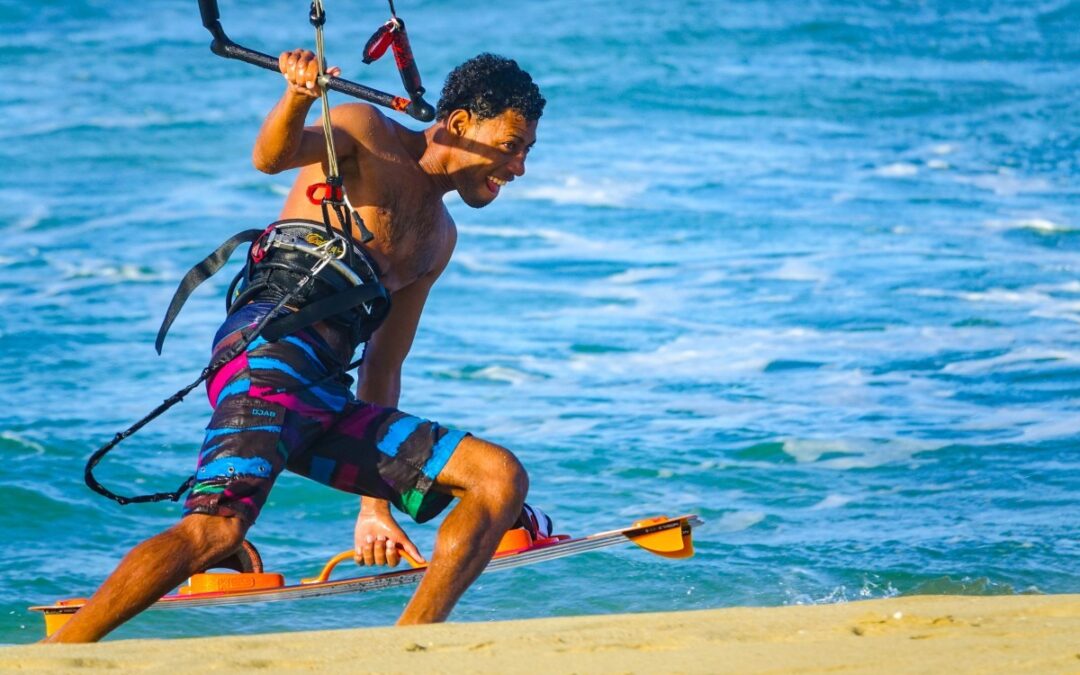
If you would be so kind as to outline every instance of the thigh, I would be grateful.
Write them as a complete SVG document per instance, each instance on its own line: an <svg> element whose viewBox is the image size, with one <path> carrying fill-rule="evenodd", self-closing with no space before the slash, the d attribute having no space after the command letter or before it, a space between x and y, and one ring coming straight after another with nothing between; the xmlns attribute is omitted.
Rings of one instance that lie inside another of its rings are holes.
<svg viewBox="0 0 1080 675"><path fill-rule="evenodd" d="M184 515L199 514L240 518L249 525L255 522L277 476L284 468L288 450L286 443L290 412L282 407L245 394L228 395L219 401L207 430L199 456L195 475L196 481L184 504Z"/></svg>
<svg viewBox="0 0 1080 675"><path fill-rule="evenodd" d="M195 484L185 502L184 515L201 514L239 518L249 525L254 523L278 475L285 467L290 454L299 453L330 425L336 414L335 409L319 397L328 397L324 388L291 392L290 387L307 384L326 374L328 369L304 342L290 336L276 344L256 338L245 350L219 369L207 383L207 392L214 409L199 455ZM255 309L247 307L223 327L214 351L214 359L244 337L230 322L246 325ZM339 383L338 389L330 392L344 400Z"/></svg>

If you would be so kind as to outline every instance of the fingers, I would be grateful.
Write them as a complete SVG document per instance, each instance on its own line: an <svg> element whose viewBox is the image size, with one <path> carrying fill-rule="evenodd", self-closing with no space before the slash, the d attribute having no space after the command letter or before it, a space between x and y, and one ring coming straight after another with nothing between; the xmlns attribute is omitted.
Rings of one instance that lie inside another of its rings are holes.
<svg viewBox="0 0 1080 675"><path fill-rule="evenodd" d="M391 567L396 567L400 561L400 555L398 547L393 541L386 541L387 545L384 550L385 556L385 564Z"/></svg>
<svg viewBox="0 0 1080 675"><path fill-rule="evenodd" d="M358 545L354 554L354 560L358 565L375 566L395 566L399 564L401 558L398 546L395 542L382 535L378 536L367 535L362 545Z"/></svg>
<svg viewBox="0 0 1080 675"><path fill-rule="evenodd" d="M290 91L314 98L322 94L318 86L319 66L317 56L309 50L297 49L290 51L282 52L279 56L279 69L288 84ZM332 77L339 77L341 69L335 66L327 69L326 74Z"/></svg>

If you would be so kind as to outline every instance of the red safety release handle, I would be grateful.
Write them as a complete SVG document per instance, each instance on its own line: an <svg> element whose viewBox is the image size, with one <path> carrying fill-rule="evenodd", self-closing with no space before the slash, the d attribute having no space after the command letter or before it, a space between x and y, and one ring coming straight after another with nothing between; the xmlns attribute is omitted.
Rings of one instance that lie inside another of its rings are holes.
<svg viewBox="0 0 1080 675"><path fill-rule="evenodd" d="M395 25L392 19L379 28L368 41L363 50L363 63L369 64L383 56L394 40L394 32Z"/></svg>
<svg viewBox="0 0 1080 675"><path fill-rule="evenodd" d="M332 202L342 202L344 198L344 192L342 186L328 183L316 183L309 186L306 192L306 196L311 203L315 205L320 205L327 201Z"/></svg>

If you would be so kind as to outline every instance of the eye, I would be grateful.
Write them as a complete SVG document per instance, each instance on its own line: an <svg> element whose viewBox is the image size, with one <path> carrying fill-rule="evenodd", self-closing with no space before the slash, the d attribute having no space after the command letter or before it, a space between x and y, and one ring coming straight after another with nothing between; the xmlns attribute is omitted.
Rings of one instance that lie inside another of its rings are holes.
<svg viewBox="0 0 1080 675"><path fill-rule="evenodd" d="M508 153L513 154L517 152L518 145L516 141L509 141L501 144L501 148Z"/></svg>

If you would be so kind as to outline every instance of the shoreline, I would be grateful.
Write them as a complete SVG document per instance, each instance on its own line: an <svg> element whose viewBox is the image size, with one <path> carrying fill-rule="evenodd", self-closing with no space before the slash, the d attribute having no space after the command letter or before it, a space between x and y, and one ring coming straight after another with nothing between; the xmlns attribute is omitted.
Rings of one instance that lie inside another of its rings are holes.
<svg viewBox="0 0 1080 675"><path fill-rule="evenodd" d="M913 596L830 605L714 609L686 612L584 616L478 623L457 623L399 628L389 627L204 638L120 640L90 645L26 645L0 648L0 671L35 672L237 672L524 673L688 673L845 672L1060 673L1080 671L1080 595L1019 595L1011 596Z"/></svg>

